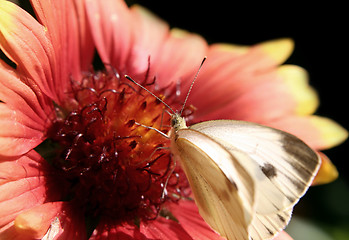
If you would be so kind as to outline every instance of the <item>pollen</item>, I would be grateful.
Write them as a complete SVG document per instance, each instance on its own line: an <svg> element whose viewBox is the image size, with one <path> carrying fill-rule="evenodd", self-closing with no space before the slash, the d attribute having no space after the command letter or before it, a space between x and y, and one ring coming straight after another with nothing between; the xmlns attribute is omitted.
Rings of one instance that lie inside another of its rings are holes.
<svg viewBox="0 0 349 240"><path fill-rule="evenodd" d="M162 205L167 201L175 201L186 196L189 188L178 163L175 163L169 150L169 140L159 133L150 128L155 128L167 135L170 130L170 118L164 105L158 100L126 79L114 73L102 72L88 74L79 82L72 81L71 90L67 92L67 100L65 105L56 107L56 119L45 135L48 139L56 145L55 153L48 162L55 173L50 175L53 184L58 185L54 188L58 193L53 194L62 201L69 201L79 209L83 209L85 216L92 217L105 217L118 221L152 220L158 217ZM163 93L165 89L155 90L156 81L142 84L156 95L164 99ZM167 97L167 101L177 101Z"/></svg>

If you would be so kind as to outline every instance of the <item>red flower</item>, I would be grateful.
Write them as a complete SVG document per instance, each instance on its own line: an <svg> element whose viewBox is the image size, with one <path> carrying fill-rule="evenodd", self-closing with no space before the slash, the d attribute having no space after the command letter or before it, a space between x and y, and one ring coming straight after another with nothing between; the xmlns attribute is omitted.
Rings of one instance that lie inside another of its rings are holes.
<svg viewBox="0 0 349 240"><path fill-rule="evenodd" d="M347 137L347 132L330 119L312 115L318 104L316 93L308 84L305 70L299 67L287 65L279 66L292 53L293 43L288 39L276 40L249 47L220 44L208 45L202 37L177 29L170 30L167 24L139 6L128 8L123 1L113 0L60 1L32 0L38 21L17 6L7 1L0 0L0 48L17 67L13 68L3 61L0 62L0 239L13 239L50 238L59 239L85 239L90 235L90 239L221 239L203 220L190 196L190 188L179 164L175 165L168 150L169 142L158 133L139 125L151 126L167 133L169 117L164 113L165 107L152 96L139 89L122 76L128 74L175 108L181 106L197 68L204 56L208 58L197 80L197 84L191 93L185 113L189 123L210 119L229 118L256 122L286 130L303 139L314 149L321 150L339 144ZM315 182L320 183L330 181L336 177L335 167L326 159ZM91 69L95 45L106 70L101 71ZM287 237L283 232L279 237Z"/></svg>

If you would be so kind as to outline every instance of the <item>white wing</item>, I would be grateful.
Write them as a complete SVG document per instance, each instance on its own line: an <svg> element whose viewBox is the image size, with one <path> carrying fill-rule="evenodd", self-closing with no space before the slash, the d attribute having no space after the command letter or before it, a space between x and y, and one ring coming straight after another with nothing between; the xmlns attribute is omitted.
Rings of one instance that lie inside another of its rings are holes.
<svg viewBox="0 0 349 240"><path fill-rule="evenodd" d="M252 223L249 227L249 234L251 238L251 240L261 240L270 239L274 237L276 233L280 232L288 223L291 217L292 212L293 208L291 208L286 210L266 215L267 214L260 214L256 213L255 217L252 222Z"/></svg>
<svg viewBox="0 0 349 240"><path fill-rule="evenodd" d="M296 137L292 135L279 130L248 122L228 120L219 120L215 121L208 121L190 126L190 129L196 130L207 135L219 143L237 159L240 163L255 179L256 184L255 189L255 205L256 215L250 228L250 234L253 239L263 239L267 236L271 237L278 231L285 227L289 221L293 206L297 203L300 197L305 193L312 181L320 165L320 159L317 154L310 149L306 144ZM248 154L249 158L243 158L237 157L242 153Z"/></svg>
<svg viewBox="0 0 349 240"><path fill-rule="evenodd" d="M196 203L199 209L201 215L210 226L228 239L245 240L249 239L248 228L253 218L254 211L253 207L254 199L254 181L236 159L218 143L202 133L188 129L183 129L178 131L175 139L172 143L172 150L175 156L180 156L181 160L181 164L186 174L194 194Z"/></svg>

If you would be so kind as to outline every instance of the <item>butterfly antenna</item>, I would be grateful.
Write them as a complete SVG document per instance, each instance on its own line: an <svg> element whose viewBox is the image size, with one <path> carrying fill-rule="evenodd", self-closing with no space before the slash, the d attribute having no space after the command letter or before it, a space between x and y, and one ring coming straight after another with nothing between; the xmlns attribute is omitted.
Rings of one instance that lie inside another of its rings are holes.
<svg viewBox="0 0 349 240"><path fill-rule="evenodd" d="M195 81L196 80L201 69L203 65L207 58L206 56L205 56L202 61L197 72L196 73L192 82L189 89L184 102L182 108L180 112L180 115L181 117L183 112L187 101L190 93Z"/></svg>
<svg viewBox="0 0 349 240"><path fill-rule="evenodd" d="M127 79L132 82L136 85L138 86L149 93L150 94L162 103L174 113L172 114L175 114L174 110L167 104L161 99L153 93L143 86L135 81L129 76L128 75L124 75L126 79Z"/></svg>

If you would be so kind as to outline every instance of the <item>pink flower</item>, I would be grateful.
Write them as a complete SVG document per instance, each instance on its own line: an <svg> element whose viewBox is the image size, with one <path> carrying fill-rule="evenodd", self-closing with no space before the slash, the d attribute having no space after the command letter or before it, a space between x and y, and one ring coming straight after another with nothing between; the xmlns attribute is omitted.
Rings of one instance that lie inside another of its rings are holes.
<svg viewBox="0 0 349 240"><path fill-rule="evenodd" d="M0 48L17 67L12 67L0 60L0 239L32 239L52 236L57 239L92 239L222 239L201 218L194 202L190 198L190 188L180 166L175 166L168 148L169 142L156 132L140 126L140 124L160 129L165 133L169 132L168 117L162 104L147 93L138 89L123 77L126 73L175 108L180 108L198 67L204 56L208 57L189 99L188 106L185 111L189 124L204 120L224 118L251 121L275 127L295 134L317 150L329 148L341 143L347 136L347 132L332 120L313 115L318 105L317 93L308 85L306 72L300 67L282 64L292 52L293 43L289 38L262 43L251 47L226 44L208 45L201 36L177 29L169 29L169 25L138 5L129 9L123 1L113 0L60 1L36 0L31 1L38 20L8 1L0 0ZM336 178L336 169L324 155L324 163L315 182L324 183ZM100 71L91 69L95 45L106 70ZM289 238L283 231L278 238Z"/></svg>

